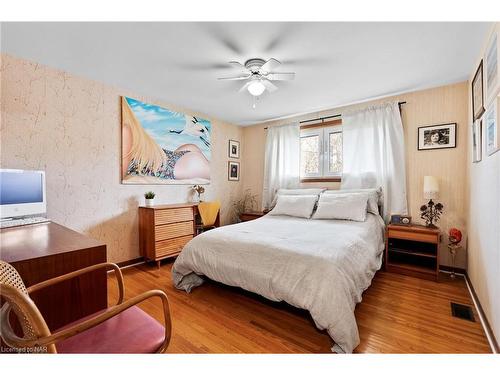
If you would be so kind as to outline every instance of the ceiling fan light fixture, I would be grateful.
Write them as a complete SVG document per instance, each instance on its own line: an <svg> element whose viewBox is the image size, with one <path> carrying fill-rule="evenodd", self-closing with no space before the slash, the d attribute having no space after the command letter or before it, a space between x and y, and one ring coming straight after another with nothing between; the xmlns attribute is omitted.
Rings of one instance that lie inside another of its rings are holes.
<svg viewBox="0 0 500 375"><path fill-rule="evenodd" d="M263 83L259 80L255 80L249 84L247 88L249 93L254 96L259 96L265 91L265 87Z"/></svg>
<svg viewBox="0 0 500 375"><path fill-rule="evenodd" d="M255 102L266 90L269 94L274 92L279 88L272 82L277 81L283 81L292 80L296 77L294 72L287 72L275 71L281 64L278 60L271 58L266 61L259 58L248 59L244 64L234 61L229 62L229 64L240 70L239 74L226 77L220 77L219 80L241 80L246 81L240 88L238 92L244 92L246 89L254 99L254 109L255 107Z"/></svg>

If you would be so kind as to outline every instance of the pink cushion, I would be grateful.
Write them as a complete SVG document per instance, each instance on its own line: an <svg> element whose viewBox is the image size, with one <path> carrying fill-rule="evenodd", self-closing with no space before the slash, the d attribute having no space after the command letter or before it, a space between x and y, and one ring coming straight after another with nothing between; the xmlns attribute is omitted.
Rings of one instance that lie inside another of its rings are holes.
<svg viewBox="0 0 500 375"><path fill-rule="evenodd" d="M94 327L80 333L56 344L58 353L154 353L159 349L163 342L165 335L164 326L158 322L138 307L134 306ZM63 327L57 331L73 326L107 310L103 310L99 312L81 319Z"/></svg>

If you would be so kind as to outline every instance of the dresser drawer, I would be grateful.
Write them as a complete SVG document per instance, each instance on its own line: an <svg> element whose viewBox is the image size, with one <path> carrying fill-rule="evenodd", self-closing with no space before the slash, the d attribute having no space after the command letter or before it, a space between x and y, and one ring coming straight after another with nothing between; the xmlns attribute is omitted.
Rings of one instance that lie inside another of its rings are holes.
<svg viewBox="0 0 500 375"><path fill-rule="evenodd" d="M193 237L193 235L187 235L189 236L184 236L172 239L160 241L157 241L155 245L156 249L156 256L159 258L169 255L179 253L182 249Z"/></svg>
<svg viewBox="0 0 500 375"><path fill-rule="evenodd" d="M154 214L155 216L155 225L160 225L180 222L193 220L193 209L190 207L183 207L181 208L169 209L155 210Z"/></svg>
<svg viewBox="0 0 500 375"><path fill-rule="evenodd" d="M424 242L437 243L439 242L439 238L436 234L419 233L407 231L393 230L389 229L388 234L388 238L394 238L407 240Z"/></svg>
<svg viewBox="0 0 500 375"><path fill-rule="evenodd" d="M193 221L186 221L184 222L179 222L170 224L160 225L155 226L155 241L160 241L169 239L194 234Z"/></svg>

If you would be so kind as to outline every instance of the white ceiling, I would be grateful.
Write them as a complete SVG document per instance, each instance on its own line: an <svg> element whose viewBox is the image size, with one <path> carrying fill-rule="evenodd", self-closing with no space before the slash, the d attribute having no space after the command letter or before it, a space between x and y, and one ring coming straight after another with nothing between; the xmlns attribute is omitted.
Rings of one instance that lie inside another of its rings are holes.
<svg viewBox="0 0 500 375"><path fill-rule="evenodd" d="M353 23L285 23L281 22L259 23L169 23L1 23L1 51L123 88L237 124L246 125L272 119L334 107L375 97L467 80L491 23ZM296 80L288 82L278 82L279 90L271 94L266 93L261 96L256 108L252 110L252 98L248 92L237 93L243 81L218 81L217 77L233 74L233 70L226 62L236 60L242 62L251 57L269 58L274 57L282 62L282 71L296 71Z"/></svg>

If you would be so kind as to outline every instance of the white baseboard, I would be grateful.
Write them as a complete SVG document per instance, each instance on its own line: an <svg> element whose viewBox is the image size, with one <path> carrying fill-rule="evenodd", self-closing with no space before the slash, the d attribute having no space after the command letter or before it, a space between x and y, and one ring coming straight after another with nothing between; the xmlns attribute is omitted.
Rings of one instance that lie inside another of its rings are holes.
<svg viewBox="0 0 500 375"><path fill-rule="evenodd" d="M481 324L485 333L489 344L491 349L494 354L498 354L496 345L496 341L494 337L492 337L492 333L490 331L489 325L486 318L483 313L482 307L480 307L480 302L476 298L475 294L472 289L467 276L463 275L470 295L473 301L475 307L480 319Z"/></svg>

